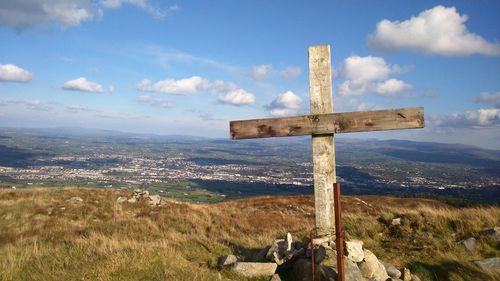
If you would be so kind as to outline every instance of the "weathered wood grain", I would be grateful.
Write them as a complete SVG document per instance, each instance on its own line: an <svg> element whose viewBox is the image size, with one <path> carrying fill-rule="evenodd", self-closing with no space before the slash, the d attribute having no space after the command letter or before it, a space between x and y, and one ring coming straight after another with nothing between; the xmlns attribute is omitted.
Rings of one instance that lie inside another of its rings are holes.
<svg viewBox="0 0 500 281"><path fill-rule="evenodd" d="M334 139L333 134L314 135L312 137L313 170L315 201L315 213L316 235L320 237L331 235L334 229L334 208L333 185L336 181L335 158ZM331 73L331 54L329 45L309 46L309 72L310 94L310 110L311 114L327 114L333 112L333 103Z"/></svg>
<svg viewBox="0 0 500 281"><path fill-rule="evenodd" d="M242 139L293 136L316 134L320 135L324 134L375 131L420 128L424 127L424 107L416 107L414 108L407 108L367 111L308 115L295 117L260 119L237 121L230 121L230 131L232 139Z"/></svg>

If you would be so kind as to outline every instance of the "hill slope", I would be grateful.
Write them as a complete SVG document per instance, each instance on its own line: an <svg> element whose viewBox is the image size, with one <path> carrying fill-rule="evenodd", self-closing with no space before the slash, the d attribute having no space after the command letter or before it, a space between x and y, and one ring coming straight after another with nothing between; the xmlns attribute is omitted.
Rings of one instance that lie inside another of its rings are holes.
<svg viewBox="0 0 500 281"><path fill-rule="evenodd" d="M206 205L198 205L171 201L161 207L152 208L143 202L116 204L116 198L129 192L97 189L29 189L0 191L0 280L233 280L248 280L229 271L218 271L216 267L217 258L222 255L233 253L248 257L275 239L289 232L300 239L308 235L314 223L313 196L281 197L259 197ZM500 277L482 271L471 260L500 256L499 242L478 235L482 228L500 225L500 207L456 207L436 200L365 196L344 198L344 226L349 237L360 239L380 258L390 261L398 267L407 266L424 280L493 280ZM473 254L465 252L455 242L469 236L478 237L476 250ZM393 217L402 217L402 225L396 228L389 225ZM69 199L76 196L81 197L83 202Z"/></svg>

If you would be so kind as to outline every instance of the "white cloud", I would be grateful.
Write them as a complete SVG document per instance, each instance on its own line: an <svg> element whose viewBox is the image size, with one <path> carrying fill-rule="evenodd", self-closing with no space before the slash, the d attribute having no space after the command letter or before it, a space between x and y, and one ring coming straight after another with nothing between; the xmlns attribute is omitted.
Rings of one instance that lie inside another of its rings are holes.
<svg viewBox="0 0 500 281"><path fill-rule="evenodd" d="M386 96L395 96L397 93L410 90L414 87L413 86L400 80L396 79L390 79L383 82L377 84L375 90L379 95Z"/></svg>
<svg viewBox="0 0 500 281"><path fill-rule="evenodd" d="M375 32L370 35L368 39L368 46L377 49L385 51L407 50L429 54L438 54L450 56L456 56L478 54L494 56L500 55L500 44L488 42L480 36L469 31L464 23L468 20L468 15L460 15L454 7L437 6L433 8L422 12L418 16L402 21L391 21L384 19L378 23Z"/></svg>
<svg viewBox="0 0 500 281"><path fill-rule="evenodd" d="M500 91L495 93L490 93L486 92L482 93L478 96L474 98L474 101L483 103L490 104L495 107L498 108L500 107Z"/></svg>
<svg viewBox="0 0 500 281"><path fill-rule="evenodd" d="M272 65L253 65L249 73L249 75L252 79L257 80L264 80L268 78L268 75L272 69Z"/></svg>
<svg viewBox="0 0 500 281"><path fill-rule="evenodd" d="M252 93L248 92L243 89L239 89L231 90L219 96L219 100L221 103L233 105L237 106L248 105L254 104L256 99L254 95Z"/></svg>
<svg viewBox="0 0 500 281"><path fill-rule="evenodd" d="M500 109L496 108L490 109L481 109L470 111L463 113L458 113L447 115L442 116L438 116L429 119L429 124L438 128L450 129L455 128L475 128L496 127L500 126Z"/></svg>
<svg viewBox="0 0 500 281"><path fill-rule="evenodd" d="M271 103L268 107L272 116L287 116L295 114L299 111L302 104L302 99L291 91L286 92L281 94L276 97Z"/></svg>
<svg viewBox="0 0 500 281"><path fill-rule="evenodd" d="M166 99L160 98L156 98L149 95L142 95L138 97L138 101L142 103L150 104L150 105L163 108L168 108L172 106L170 102Z"/></svg>
<svg viewBox="0 0 500 281"><path fill-rule="evenodd" d="M68 106L66 110L69 112L74 113L79 113L85 111L89 111L89 109L85 106L77 104L73 104L73 105Z"/></svg>
<svg viewBox="0 0 500 281"><path fill-rule="evenodd" d="M359 96L369 92L374 92L384 96L396 96L397 92L406 91L412 88L412 86L400 80L394 79L388 79L389 75L394 73L397 74L404 73L410 70L413 66L407 66L401 67L398 65L388 65L384 59L380 57L366 56L367 57L351 56L346 58L339 70L339 76L345 79L342 83L337 86L337 92L342 96Z"/></svg>
<svg viewBox="0 0 500 281"><path fill-rule="evenodd" d="M0 81L22 82L28 82L32 80L33 75L29 72L15 65L11 64L0 64Z"/></svg>
<svg viewBox="0 0 500 281"><path fill-rule="evenodd" d="M347 80L338 85L337 88L337 92L342 96L358 96L362 95L368 91L368 85L365 83L356 83L349 80Z"/></svg>
<svg viewBox="0 0 500 281"><path fill-rule="evenodd" d="M79 78L65 82L61 88L65 90L76 91L90 92L97 93L104 93L105 91L102 85L89 81L84 77L79 77ZM112 87L109 89L112 90Z"/></svg>
<svg viewBox="0 0 500 281"><path fill-rule="evenodd" d="M103 0L99 1L91 0L16 0L14 1L0 1L0 25L8 26L19 31L31 26L40 25L47 25L53 23L57 24L63 27L78 26L84 21L101 17L106 9L117 9L121 7L125 4L134 6L143 10L157 18L162 18L171 13L180 9L176 4L164 9L152 4L150 0Z"/></svg>
<svg viewBox="0 0 500 281"><path fill-rule="evenodd" d="M102 0L102 7L110 9L116 9L120 8L124 5L131 5L141 9L145 11L153 16L157 18L162 18L172 12L179 10L179 6L175 5L169 6L168 8L164 9L161 8L152 4L152 2L147 0Z"/></svg>
<svg viewBox="0 0 500 281"><path fill-rule="evenodd" d="M9 26L17 30L21 30L32 25L43 24L54 22L63 26L74 26L79 25L82 21L87 20L92 18L96 12L89 0L17 0L15 1L0 1L0 25Z"/></svg>
<svg viewBox="0 0 500 281"><path fill-rule="evenodd" d="M51 107L47 104L38 100L30 100L18 99L14 99L12 100L7 100L3 101L4 106L5 105L10 104L23 105L28 109L30 110L45 111L51 110Z"/></svg>
<svg viewBox="0 0 500 281"><path fill-rule="evenodd" d="M479 125L483 126L492 124L494 122L499 120L500 118L500 109L480 109L476 111L470 111L465 113L465 119L469 120L470 121L475 122Z"/></svg>
<svg viewBox="0 0 500 281"><path fill-rule="evenodd" d="M354 83L363 83L368 81L381 80L386 78L390 74L391 70L383 58L379 57L365 56L367 57L352 56L345 59L343 65L340 70L340 75L346 79L351 81Z"/></svg>
<svg viewBox="0 0 500 281"><path fill-rule="evenodd" d="M281 71L281 75L283 78L291 80L297 77L301 74L301 68L299 67L295 67L289 66L291 67L287 67Z"/></svg>
<svg viewBox="0 0 500 281"><path fill-rule="evenodd" d="M177 79L171 79L161 80L154 83L149 80L144 80L140 81L137 85L137 89L141 91L174 94L178 95L195 94L202 91L210 90L214 90L221 86L222 81L217 81L213 83L206 79L198 76L191 76L193 77L176 80Z"/></svg>

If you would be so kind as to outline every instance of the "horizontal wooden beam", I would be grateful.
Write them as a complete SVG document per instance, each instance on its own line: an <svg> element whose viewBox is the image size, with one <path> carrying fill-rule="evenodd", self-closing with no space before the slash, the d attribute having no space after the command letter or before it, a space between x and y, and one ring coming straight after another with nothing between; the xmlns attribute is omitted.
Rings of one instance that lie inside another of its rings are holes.
<svg viewBox="0 0 500 281"><path fill-rule="evenodd" d="M406 108L368 111L322 114L293 117L261 119L233 121L230 122L230 133L232 139L243 139L294 136L305 135L311 135L339 133L358 132L405 129L420 128L424 127L424 107L416 107L414 108Z"/></svg>

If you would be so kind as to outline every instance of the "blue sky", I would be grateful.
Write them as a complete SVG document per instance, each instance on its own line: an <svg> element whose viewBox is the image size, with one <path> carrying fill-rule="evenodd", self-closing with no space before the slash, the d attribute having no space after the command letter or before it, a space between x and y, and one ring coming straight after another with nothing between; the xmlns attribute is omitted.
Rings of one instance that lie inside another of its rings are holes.
<svg viewBox="0 0 500 281"><path fill-rule="evenodd" d="M498 1L192 1L186 2L135 0L21 0L0 2L0 127L84 127L159 134L183 134L227 138L229 120L307 114L309 107L307 49L309 45L330 44L332 52L334 103L335 112L419 106L424 106L426 111L426 128L421 130L349 134L340 137L360 137L393 138L470 144L500 150L500 22Z"/></svg>

